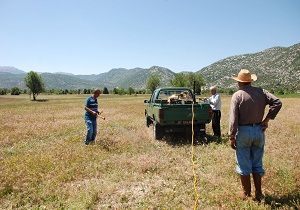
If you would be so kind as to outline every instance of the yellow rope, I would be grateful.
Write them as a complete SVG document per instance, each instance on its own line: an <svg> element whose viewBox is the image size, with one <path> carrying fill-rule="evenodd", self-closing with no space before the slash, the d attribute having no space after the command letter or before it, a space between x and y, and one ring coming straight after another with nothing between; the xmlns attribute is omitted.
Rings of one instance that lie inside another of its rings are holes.
<svg viewBox="0 0 300 210"><path fill-rule="evenodd" d="M194 112L194 101L192 104L192 146L191 144L192 150L191 152L192 160L193 175L194 193L195 198L194 207L193 209L196 210L198 208L199 202L199 196L197 188L198 178L197 180L197 175L195 169L195 165L196 165L195 161L194 152L194 117L195 119Z"/></svg>

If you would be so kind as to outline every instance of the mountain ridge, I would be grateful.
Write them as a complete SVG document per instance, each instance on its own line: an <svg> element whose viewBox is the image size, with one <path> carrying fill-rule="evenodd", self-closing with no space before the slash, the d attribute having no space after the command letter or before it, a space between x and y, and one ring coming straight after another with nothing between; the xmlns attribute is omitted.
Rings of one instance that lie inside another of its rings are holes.
<svg viewBox="0 0 300 210"><path fill-rule="evenodd" d="M258 76L258 80L254 84L256 86L260 86L264 88L269 88L273 89L280 88L300 90L300 43L287 47L277 47L271 48L255 53L238 55L227 57L197 71L205 77L207 82L207 86L216 85L227 88L231 88L236 86L235 82L230 77L234 75L237 75L241 68L245 68L256 74Z"/></svg>
<svg viewBox="0 0 300 210"><path fill-rule="evenodd" d="M216 85L223 88L231 88L236 87L236 83L230 77L236 75L241 68L246 68L257 75L258 79L253 85L272 89L281 88L295 90L300 90L300 43L287 47L282 47L278 46L266 49L259 52L232 56L227 57L216 62L195 72L200 74L206 79L206 88L212 85ZM161 86L166 86L170 85L170 80L175 77L175 72L167 68L158 66L153 66L149 68L142 68L138 67L130 69L122 68L114 68L104 73L88 75L77 75L70 73L59 72L57 73L40 73L44 80L47 89L71 89L94 88L96 87L112 89L116 87L123 88L145 89L147 81L150 75L157 74L161 80ZM0 88L11 88L15 86L25 88L24 78L27 73L14 67L0 66ZM184 74L189 71L183 71Z"/></svg>

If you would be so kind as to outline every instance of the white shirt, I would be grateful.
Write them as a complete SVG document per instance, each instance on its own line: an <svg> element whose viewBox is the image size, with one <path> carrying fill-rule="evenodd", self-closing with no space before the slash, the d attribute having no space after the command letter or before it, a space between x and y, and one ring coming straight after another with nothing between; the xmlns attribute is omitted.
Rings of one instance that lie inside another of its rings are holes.
<svg viewBox="0 0 300 210"><path fill-rule="evenodd" d="M221 110L221 98L219 94L217 93L215 94L210 97L209 97L208 101L213 111L214 110Z"/></svg>

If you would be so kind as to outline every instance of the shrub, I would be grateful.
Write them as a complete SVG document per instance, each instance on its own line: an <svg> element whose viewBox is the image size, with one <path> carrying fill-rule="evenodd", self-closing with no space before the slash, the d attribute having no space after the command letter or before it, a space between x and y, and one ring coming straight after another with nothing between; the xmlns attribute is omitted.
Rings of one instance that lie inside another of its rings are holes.
<svg viewBox="0 0 300 210"><path fill-rule="evenodd" d="M11 95L20 95L21 91L18 87L13 87L11 90Z"/></svg>

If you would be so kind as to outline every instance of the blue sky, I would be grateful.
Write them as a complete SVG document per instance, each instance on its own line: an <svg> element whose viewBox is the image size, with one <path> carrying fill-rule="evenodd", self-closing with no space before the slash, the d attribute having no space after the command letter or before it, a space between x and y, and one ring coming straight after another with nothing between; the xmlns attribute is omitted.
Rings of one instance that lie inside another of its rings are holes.
<svg viewBox="0 0 300 210"><path fill-rule="evenodd" d="M33 70L40 72L67 72L77 74L96 74L108 71L113 68L133 68L137 67L148 68L154 65L166 67L176 72L185 71L196 71L226 57L241 54L257 52L275 46L282 46L286 47L300 42L300 0L294 0L229 0L225 1L219 0L105 0L0 0L0 66L13 66L25 71Z"/></svg>

